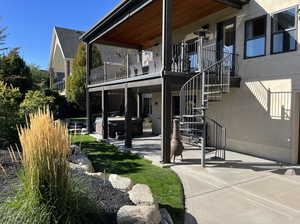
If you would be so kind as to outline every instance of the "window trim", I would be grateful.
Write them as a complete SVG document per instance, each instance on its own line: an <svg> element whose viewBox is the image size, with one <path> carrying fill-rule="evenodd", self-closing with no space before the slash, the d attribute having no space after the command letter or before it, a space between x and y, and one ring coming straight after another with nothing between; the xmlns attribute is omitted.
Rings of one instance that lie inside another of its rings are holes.
<svg viewBox="0 0 300 224"><path fill-rule="evenodd" d="M298 5L296 5L280 10L276 11L272 13L271 14L271 24L270 41L270 54L273 55L286 53L293 52L298 50L298 9L299 9ZM295 20L295 27L293 28L287 29L283 31L280 31L274 32L273 21L273 15L286 11L291 9L295 9L296 13ZM296 36L295 40L296 42L295 49L291 50L286 50L284 48L282 52L273 52L273 40L275 39L272 37L276 34L289 32L292 31L296 31Z"/></svg>
<svg viewBox="0 0 300 224"><path fill-rule="evenodd" d="M259 16L245 21L244 26L244 59L250 59L260 57L266 56L267 40L267 14L261 16ZM246 38L247 28L247 23L261 19L264 18L265 20L265 32L264 36L263 36L256 38L248 39ZM265 39L264 54L255 56L247 56L247 41L261 38L264 37Z"/></svg>

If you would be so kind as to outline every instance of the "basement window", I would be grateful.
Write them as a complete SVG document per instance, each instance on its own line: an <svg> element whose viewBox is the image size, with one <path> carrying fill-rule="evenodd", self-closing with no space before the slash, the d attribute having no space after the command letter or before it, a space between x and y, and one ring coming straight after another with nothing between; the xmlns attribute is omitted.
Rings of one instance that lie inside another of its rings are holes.
<svg viewBox="0 0 300 224"><path fill-rule="evenodd" d="M272 16L272 23L271 52L272 54L285 53L283 52L295 51L297 47L297 40L296 42L297 30L296 28L297 24L297 7L292 7L294 8L286 9L286 10L275 13Z"/></svg>
<svg viewBox="0 0 300 224"><path fill-rule="evenodd" d="M245 26L245 58L251 58L255 57L264 56L266 55L266 15L261 17L246 21Z"/></svg>

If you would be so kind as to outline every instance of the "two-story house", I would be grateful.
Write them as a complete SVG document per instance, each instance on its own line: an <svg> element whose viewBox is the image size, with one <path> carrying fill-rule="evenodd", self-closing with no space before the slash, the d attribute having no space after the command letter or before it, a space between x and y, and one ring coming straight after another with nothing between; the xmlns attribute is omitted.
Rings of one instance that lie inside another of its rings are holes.
<svg viewBox="0 0 300 224"><path fill-rule="evenodd" d="M107 138L107 111L108 93L116 91L124 91L125 123L126 134L125 145L131 148L132 136L131 123L133 98L138 104L137 114L141 114L140 105L142 94L152 94L152 129L157 133L161 133L161 141L162 161L166 163L170 161L170 143L172 120L175 116L180 120L180 130L183 140L188 143L198 145L202 152L203 165L207 156L206 152L215 152L215 157L225 158L224 148L271 159L294 163L299 162L299 148L300 76L299 63L300 59L299 42L298 7L300 0L272 1L265 0L124 0L80 37L87 44L87 114L90 118L89 107L90 93L101 92L104 138ZM127 48L128 52L124 56L124 63L117 68L110 66L98 68L92 68L92 46L102 44ZM149 57L145 63L144 57Z"/></svg>

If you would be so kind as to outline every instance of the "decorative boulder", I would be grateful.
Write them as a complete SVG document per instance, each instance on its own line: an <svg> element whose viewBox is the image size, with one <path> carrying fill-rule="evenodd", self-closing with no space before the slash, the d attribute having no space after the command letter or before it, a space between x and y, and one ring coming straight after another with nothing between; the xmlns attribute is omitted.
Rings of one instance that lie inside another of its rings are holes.
<svg viewBox="0 0 300 224"><path fill-rule="evenodd" d="M133 186L132 190L131 190L128 192L130 200L135 204L138 205L148 205L146 206L154 205L154 199L151 191L149 186L144 184L137 184Z"/></svg>
<svg viewBox="0 0 300 224"><path fill-rule="evenodd" d="M72 173L75 174L79 174L86 173L88 171L88 167L86 166L84 166L70 162L69 161L69 166L71 170Z"/></svg>
<svg viewBox="0 0 300 224"><path fill-rule="evenodd" d="M77 155L73 155L70 157L70 161L73 163L77 164L85 168L86 170L87 168L87 172L92 172L94 171L91 161L83 154L79 154Z"/></svg>
<svg viewBox="0 0 300 224"><path fill-rule="evenodd" d="M132 188L133 184L132 180L130 178L122 177L118 175L114 174L111 174L109 177L109 181L110 181L113 187L121 191L127 192L128 191Z"/></svg>
<svg viewBox="0 0 300 224"><path fill-rule="evenodd" d="M75 144L71 144L73 145L70 145L70 148L73 155L77 155L82 154L82 152L79 146Z"/></svg>
<svg viewBox="0 0 300 224"><path fill-rule="evenodd" d="M105 180L105 178L106 178L104 173L100 172L94 173L86 172L86 175L92 177L101 178L99 179Z"/></svg>
<svg viewBox="0 0 300 224"><path fill-rule="evenodd" d="M157 206L124 206L119 209L119 210L117 214L117 223L120 224L159 224L161 221L161 216Z"/></svg>

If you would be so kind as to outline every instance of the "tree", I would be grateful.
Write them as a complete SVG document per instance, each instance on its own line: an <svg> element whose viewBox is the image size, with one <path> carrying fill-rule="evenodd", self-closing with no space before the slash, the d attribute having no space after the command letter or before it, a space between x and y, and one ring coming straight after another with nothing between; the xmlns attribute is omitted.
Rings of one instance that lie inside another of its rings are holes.
<svg viewBox="0 0 300 224"><path fill-rule="evenodd" d="M67 82L66 94L67 98L68 101L74 103L78 105L80 109L85 110L86 90L86 48L84 44L83 43L78 46L77 53L74 59L72 67L72 75L68 77ZM92 58L92 68L96 68L102 65L102 61L100 52L97 47L93 44L92 53L93 57Z"/></svg>
<svg viewBox="0 0 300 224"><path fill-rule="evenodd" d="M37 65L32 64L30 65L29 66L32 78L33 85L33 89L44 89L48 88L49 84L49 75L48 71L44 70L41 70L39 66Z"/></svg>
<svg viewBox="0 0 300 224"><path fill-rule="evenodd" d="M27 92L23 101L20 105L20 110L21 114L26 116L30 113L34 113L35 112L39 109L41 109L47 106L49 107L53 107L54 97L50 96L46 96L43 92L38 90L37 91L33 91L31 90Z"/></svg>
<svg viewBox="0 0 300 224"><path fill-rule="evenodd" d="M7 36L5 33L6 29L7 28L4 28L0 29L0 46L4 45L5 44L5 40ZM7 49L8 48L0 48L0 51Z"/></svg>
<svg viewBox="0 0 300 224"><path fill-rule="evenodd" d="M26 64L24 60L20 57L19 52L18 53L19 48L14 48L14 49L10 51L7 55L0 56L0 80L1 80L15 87L19 88L20 92L24 94L29 90L32 88L32 79L30 69Z"/></svg>
<svg viewBox="0 0 300 224"><path fill-rule="evenodd" d="M21 122L21 119L19 115L19 101L21 97L21 94L18 88L15 88L7 84L0 80L0 148L7 147L9 144L16 143L18 138L17 127L16 129L17 124Z"/></svg>

